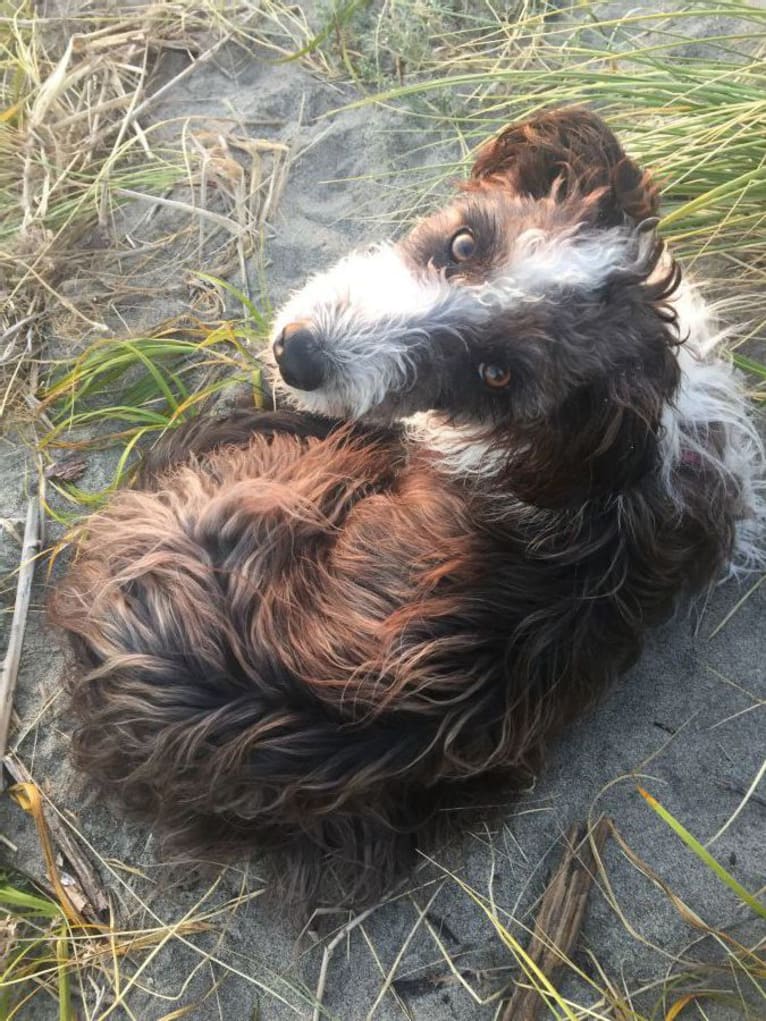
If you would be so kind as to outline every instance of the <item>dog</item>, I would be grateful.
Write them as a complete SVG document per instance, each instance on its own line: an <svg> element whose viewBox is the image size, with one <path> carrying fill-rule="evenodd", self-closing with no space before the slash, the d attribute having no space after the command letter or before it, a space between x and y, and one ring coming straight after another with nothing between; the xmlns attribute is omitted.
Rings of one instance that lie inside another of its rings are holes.
<svg viewBox="0 0 766 1021"><path fill-rule="evenodd" d="M727 574L763 563L758 539L764 516L762 448L735 373L714 354L721 336L699 291L687 281L657 235L658 189L597 115L580 108L551 110L486 142L456 197L399 241L349 255L298 290L275 317L272 360L279 410L202 417L170 434L148 455L136 487L121 492L86 523L77 558L51 597L51 617L73 637L79 665L70 676L74 760L99 786L152 823L168 848L218 860L276 847L282 883L298 897L363 903L391 886L438 821L498 780L516 788L535 774L552 739L639 657L646 632Z"/></svg>

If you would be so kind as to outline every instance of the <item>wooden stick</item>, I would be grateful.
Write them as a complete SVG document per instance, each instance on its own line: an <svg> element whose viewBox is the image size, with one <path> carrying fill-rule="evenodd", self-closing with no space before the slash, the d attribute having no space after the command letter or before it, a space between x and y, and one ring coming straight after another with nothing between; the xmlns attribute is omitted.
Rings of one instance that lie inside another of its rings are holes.
<svg viewBox="0 0 766 1021"><path fill-rule="evenodd" d="M312 1021L320 1021L323 1011L323 1001L330 959L337 946L357 927L386 902L382 901L365 910L351 920L337 932L333 938L324 948L318 981L315 996L314 1010L312 1016Z"/></svg>
<svg viewBox="0 0 766 1021"><path fill-rule="evenodd" d="M46 814L46 824L54 842L66 861L78 883L84 899L86 900L85 913L91 920L99 923L103 922L109 908L109 903L93 866L80 849L66 825L55 811L51 811ZM4 758L3 765L16 783L35 784L34 779L21 761L12 753Z"/></svg>
<svg viewBox="0 0 766 1021"><path fill-rule="evenodd" d="M588 898L594 877L595 863L592 846L600 853L610 829L610 821L602 817L594 828L589 842L586 825L578 824L570 828L561 862L543 895L527 953L544 975L551 980L573 950L583 921ZM502 1021L536 1021L547 1002L534 987L518 985L502 1016Z"/></svg>
<svg viewBox="0 0 766 1021"><path fill-rule="evenodd" d="M40 495L29 498L17 584L15 603L8 644L0 678L0 760L6 755L14 691L18 673L31 595L31 591L36 561L42 543L42 520ZM2 779L0 775L0 789L2 789Z"/></svg>

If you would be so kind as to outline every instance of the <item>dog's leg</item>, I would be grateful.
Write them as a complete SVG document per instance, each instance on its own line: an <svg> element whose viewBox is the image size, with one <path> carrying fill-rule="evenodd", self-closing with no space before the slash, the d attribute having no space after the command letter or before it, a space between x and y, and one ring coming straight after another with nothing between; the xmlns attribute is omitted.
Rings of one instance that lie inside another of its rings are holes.
<svg viewBox="0 0 766 1021"><path fill-rule="evenodd" d="M215 450L225 446L246 446L255 433L291 435L298 439L318 438L323 440L338 425L336 421L290 410L262 411L254 409L234 409L224 416L218 417L203 415L165 434L144 456L137 480L142 487L151 487L152 480L174 466L195 458L199 459Z"/></svg>

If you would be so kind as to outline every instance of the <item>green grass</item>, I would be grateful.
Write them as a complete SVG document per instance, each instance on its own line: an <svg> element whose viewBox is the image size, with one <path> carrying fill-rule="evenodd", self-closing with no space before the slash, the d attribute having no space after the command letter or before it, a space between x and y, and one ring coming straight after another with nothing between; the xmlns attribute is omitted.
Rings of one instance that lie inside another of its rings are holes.
<svg viewBox="0 0 766 1021"><path fill-rule="evenodd" d="M45 990L58 1001L59 1021L75 1021L76 1015L73 1006L68 972L67 919L60 906L53 901L36 893L21 877L0 874L0 1016L6 1021L10 1021L25 1007L28 1011L34 997L43 998Z"/></svg>
<svg viewBox="0 0 766 1021"><path fill-rule="evenodd" d="M261 406L264 398L260 365L252 352L261 349L265 339L252 317L246 321L226 321L216 324L171 324L148 336L94 342L70 365L64 366L40 394L39 412L49 423L39 445L49 465L65 452L119 447L120 452L111 481L98 491L82 489L72 483L51 483L66 503L96 507L130 475L140 445L198 414L216 396L244 388L256 406ZM49 506L47 510L65 524L73 517Z"/></svg>
<svg viewBox="0 0 766 1021"><path fill-rule="evenodd" d="M731 874L674 816L651 795L640 787L639 792L649 805L659 816L700 860L708 868L715 874L720 881L727 885L748 908L756 915L762 919L766 919L766 904L747 891Z"/></svg>

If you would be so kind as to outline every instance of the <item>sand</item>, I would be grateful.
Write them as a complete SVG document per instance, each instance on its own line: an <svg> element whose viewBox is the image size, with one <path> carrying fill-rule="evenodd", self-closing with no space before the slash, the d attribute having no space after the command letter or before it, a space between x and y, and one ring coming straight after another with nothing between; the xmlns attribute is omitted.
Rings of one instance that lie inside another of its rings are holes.
<svg viewBox="0 0 766 1021"><path fill-rule="evenodd" d="M729 819L760 766L764 747L763 702L766 692L763 634L766 585L752 592L737 609L751 581L719 586L705 607L655 632L639 665L557 745L534 790L503 807L501 818L437 851L438 862L527 926L569 824L606 811L633 852L707 924L737 927L745 917L735 895L699 864L636 792L638 779L704 842ZM203 898L198 912L213 912L229 899L250 893L238 906L210 916L211 931L172 940L149 959L140 953L122 966L133 1018L152 1021L197 1001L220 980L210 997L183 1016L189 1021L309 1018L324 944L300 933L300 923L260 891L263 869L257 862L227 871L210 893L211 876L198 877L157 861L152 834L87 793L66 759L67 725L60 717L64 656L59 636L45 624L43 567L36 577L18 686L14 746L37 782L88 840L123 926L142 927L179 920ZM169 95L155 116L237 114L249 131L290 144L294 158L266 246L271 297L277 302L311 273L357 245L386 237L385 216L398 206L407 176L389 178L386 190L367 175L456 154L452 144L411 154L412 136L397 113L373 107L324 116L356 94L309 73L297 63L276 65L265 51L244 55L230 47ZM489 998L516 974L510 954L466 891L440 867L424 862L405 896L376 910L332 955L325 997L326 1016L352 1021L367 1017L394 962L395 979L375 1010L376 1019L493 1019L498 1001L482 1005L469 995L444 961L443 949L479 998ZM660 977L699 935L654 883L610 841L604 857L610 890L596 884L575 959L585 976L595 975L594 958L616 986L632 989ZM753 799L711 849L748 889L758 889L766 872L763 800ZM0 490L3 517L22 520L34 466L23 436L10 429L0 438ZM0 802L0 829L18 849L0 848L3 861L43 875L34 826L7 798ZM127 324L133 328L183 304L183 293L136 302ZM7 531L0 531L0 571L4 577L18 562L19 547ZM93 454L81 485L95 487L106 477L111 459ZM58 1016L55 1005L38 997L29 1016L41 1021ZM588 1002L587 983L569 976L564 988ZM349 916L322 918L315 926L326 934ZM172 54L164 71L170 77L184 57ZM716 947L696 947L694 957L714 956ZM637 1001L650 1010L657 996L651 991ZM10 582L2 596L12 602ZM112 1018L132 1016L117 1009Z"/></svg>

